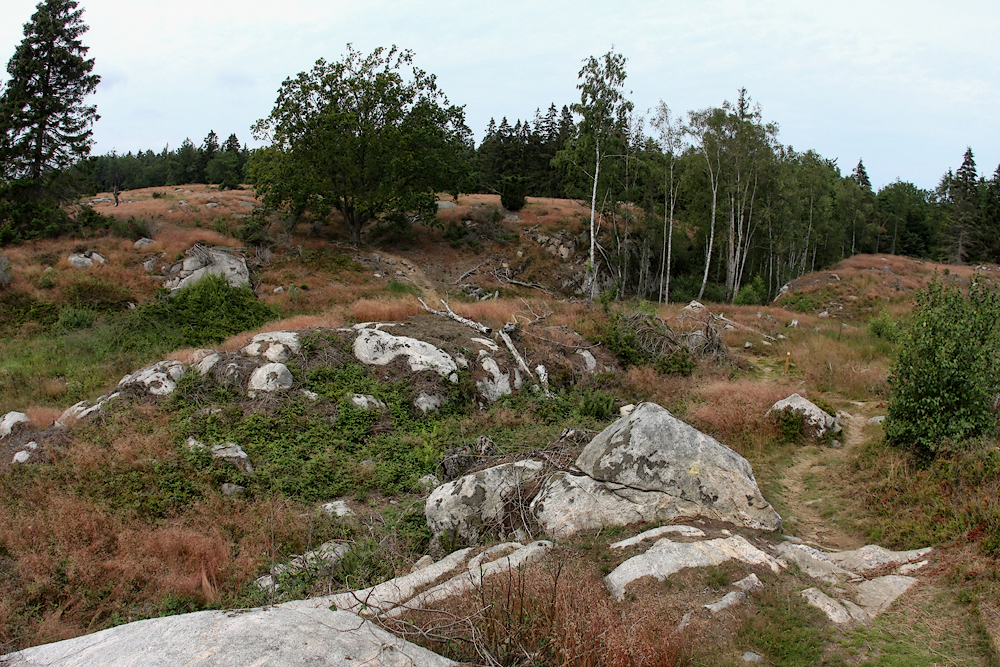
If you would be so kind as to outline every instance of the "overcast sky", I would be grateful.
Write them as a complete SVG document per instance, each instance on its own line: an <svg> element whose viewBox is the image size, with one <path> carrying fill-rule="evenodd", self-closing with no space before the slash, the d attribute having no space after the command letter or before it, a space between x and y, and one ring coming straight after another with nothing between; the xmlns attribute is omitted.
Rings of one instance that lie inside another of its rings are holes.
<svg viewBox="0 0 1000 667"><path fill-rule="evenodd" d="M629 0L412 2L385 0L177 0L167 3L138 0L80 0L90 30L83 38L103 80L94 99L101 117L95 127L95 154L175 147L187 136L198 145L211 128L223 139L231 133L252 144L249 126L271 112L281 80L311 67L317 59L338 60L349 42L362 52L393 44L415 51L415 64L434 75L453 103L465 105L468 125L480 139L490 117L529 118L536 108L575 102L577 77L583 58L615 49L629 58L627 87L638 112L665 101L675 113L719 105L745 86L767 120L779 123L781 143L836 159L845 175L862 159L876 188L899 178L932 189L946 170L958 168L967 145L972 147L981 174L992 175L1000 160L1000 49L996 45L1000 3L992 0L949 2L842 0L838 2ZM8 60L23 36L22 27L34 11L36 0L1 0L0 5L0 61Z"/></svg>

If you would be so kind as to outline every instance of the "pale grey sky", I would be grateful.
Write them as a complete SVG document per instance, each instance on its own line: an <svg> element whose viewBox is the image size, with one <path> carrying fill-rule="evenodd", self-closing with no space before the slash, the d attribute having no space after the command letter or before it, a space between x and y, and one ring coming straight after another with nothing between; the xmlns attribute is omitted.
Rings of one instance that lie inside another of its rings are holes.
<svg viewBox="0 0 1000 667"><path fill-rule="evenodd" d="M310 68L316 59L338 60L349 41L362 52L393 44L416 51L415 65L434 74L453 103L465 104L468 126L480 137L490 117L529 118L537 107L575 102L577 75L584 57L606 53L612 45L629 59L627 84L637 111L649 109L662 99L677 113L721 104L745 85L767 119L779 123L781 143L836 159L845 174L862 158L876 188L900 178L931 189L948 168L957 169L967 145L973 148L981 174L992 175L1000 160L1000 49L995 46L1000 4L992 0L953 2L850 0L826 3L797 1L661 0L510 2L354 0L176 0L166 3L143 0L80 0L90 30L83 38L103 80L94 99L102 119L95 125L95 153L176 147L186 136L199 144L209 130L250 141L250 125L270 112L282 79ZM0 5L0 61L7 62L22 37L22 26L34 11L36 0L4 0Z"/></svg>

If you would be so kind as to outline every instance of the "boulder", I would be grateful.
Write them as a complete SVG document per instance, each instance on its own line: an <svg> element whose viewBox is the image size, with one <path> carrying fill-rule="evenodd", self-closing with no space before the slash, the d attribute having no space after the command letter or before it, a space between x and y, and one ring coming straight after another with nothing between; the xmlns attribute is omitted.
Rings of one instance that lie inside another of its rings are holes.
<svg viewBox="0 0 1000 667"><path fill-rule="evenodd" d="M351 612L330 610L329 606L309 607L288 604L236 611L205 611L157 618L121 625L88 635L35 647L0 657L0 663L28 667L104 667L131 665L147 667L174 667L178 665L211 665L215 667L242 667L248 665L266 665L270 667L297 667L301 665L365 665L369 667L450 667L456 663L398 637Z"/></svg>
<svg viewBox="0 0 1000 667"><path fill-rule="evenodd" d="M425 413L439 409L445 403L447 399L443 396L439 394L430 394L423 392L421 392L414 401L414 405L424 413Z"/></svg>
<svg viewBox="0 0 1000 667"><path fill-rule="evenodd" d="M646 552L626 560L605 577L605 583L614 600L622 600L628 584L642 577L651 576L661 581L670 575L688 567L717 566L729 560L738 560L754 566L766 565L775 573L780 572L780 563L769 555L757 548L740 535L730 537L687 543L674 542L666 538L659 540Z"/></svg>
<svg viewBox="0 0 1000 667"><path fill-rule="evenodd" d="M186 372L186 366L178 361L163 361L139 370L122 378L117 386L121 389L132 386L140 388L154 395L168 395L176 389L177 384L184 376Z"/></svg>
<svg viewBox="0 0 1000 667"><path fill-rule="evenodd" d="M891 604L917 582L916 578L900 575L887 575L858 584L855 599L868 613L872 618L886 611Z"/></svg>
<svg viewBox="0 0 1000 667"><path fill-rule="evenodd" d="M387 410L387 404L371 395L351 394L351 403L357 408L364 411L371 410Z"/></svg>
<svg viewBox="0 0 1000 667"><path fill-rule="evenodd" d="M107 260L95 251L89 250L82 253L74 253L69 255L67 259L74 268L89 268L96 264L105 264Z"/></svg>
<svg viewBox="0 0 1000 667"><path fill-rule="evenodd" d="M495 359L484 351L480 351L479 362L482 368L487 374L475 383L482 396L492 403L498 401L504 396L512 394L510 372L503 373Z"/></svg>
<svg viewBox="0 0 1000 667"><path fill-rule="evenodd" d="M777 412L788 411L799 413L802 417L804 429L807 435L819 438L823 437L827 432L837 433L841 431L840 425L836 423L835 418L822 409L795 392L790 396L777 402L768 410L767 415Z"/></svg>
<svg viewBox="0 0 1000 667"><path fill-rule="evenodd" d="M212 447L211 451L213 458L219 458L233 465L249 474L253 474L254 470L247 454L238 444L229 442L224 445L216 445Z"/></svg>
<svg viewBox="0 0 1000 667"><path fill-rule="evenodd" d="M270 393L289 389L294 383L293 377L287 366L281 363L268 363L259 367L254 371L249 380L248 392L252 395L259 391Z"/></svg>
<svg viewBox="0 0 1000 667"><path fill-rule="evenodd" d="M9 436L17 429L28 427L32 424L31 420L24 413L12 411L5 414L0 421L0 439Z"/></svg>
<svg viewBox="0 0 1000 667"><path fill-rule="evenodd" d="M379 329L366 329L359 331L354 343L353 351L357 359L366 365L387 365L399 357L405 357L412 372L432 371L454 383L458 382L458 364L448 353L429 343L409 337L393 335Z"/></svg>
<svg viewBox="0 0 1000 667"><path fill-rule="evenodd" d="M38 443L34 441L30 441L24 445L24 448L13 455L12 464L16 463L21 464L26 463L30 460L31 456L39 447Z"/></svg>
<svg viewBox="0 0 1000 667"><path fill-rule="evenodd" d="M666 511L674 516L705 516L760 530L776 530L781 528L781 518L761 495L748 461L731 449L673 416L665 409L653 403L641 403L633 412L615 422L598 434L582 451L576 462L580 470L593 479L611 484L619 484L638 492L656 492L665 496L656 504L671 507Z"/></svg>
<svg viewBox="0 0 1000 667"><path fill-rule="evenodd" d="M809 577L832 584L837 584L849 581L857 581L861 579L858 575L839 566L826 554L806 545L783 542L777 546L776 550L780 556L795 564Z"/></svg>
<svg viewBox="0 0 1000 667"><path fill-rule="evenodd" d="M105 404L119 396L119 392L115 392L99 397L92 405L87 401L81 401L66 409L54 423L56 427L66 428L79 421L85 421L102 410Z"/></svg>
<svg viewBox="0 0 1000 667"><path fill-rule="evenodd" d="M244 355L252 357L261 357L272 362L285 362L300 349L299 337L296 332L286 331L277 331L258 334L252 337L250 341L240 350Z"/></svg>
<svg viewBox="0 0 1000 667"><path fill-rule="evenodd" d="M135 242L133 245L134 249L141 250L155 244L157 242L154 240L149 238L143 237Z"/></svg>
<svg viewBox="0 0 1000 667"><path fill-rule="evenodd" d="M832 623L843 625L856 623L866 625L870 622L871 618L866 611L857 605L847 600L837 600L830 597L817 588L809 588L802 591L801 594L808 604L822 611Z"/></svg>
<svg viewBox="0 0 1000 667"><path fill-rule="evenodd" d="M894 567L918 561L934 550L930 547L921 549L902 551L892 551L877 545L867 545L856 550L826 554L826 557L843 568L860 575L866 575L870 572L887 567Z"/></svg>
<svg viewBox="0 0 1000 667"><path fill-rule="evenodd" d="M235 255L230 249L218 248L206 248L197 244L188 251L188 256L182 264L179 271L169 280L164 284L168 289L177 290L190 286L211 275L218 275L224 277L232 288L236 288L249 284L249 271L244 259Z"/></svg>
<svg viewBox="0 0 1000 667"><path fill-rule="evenodd" d="M543 463L535 460L522 460L485 469L437 487L425 501L425 514L428 526L436 542L445 534L464 543L474 544L484 533L493 533L501 535L516 534L527 529L523 524L523 517L527 515L529 498L525 489L543 475Z"/></svg>

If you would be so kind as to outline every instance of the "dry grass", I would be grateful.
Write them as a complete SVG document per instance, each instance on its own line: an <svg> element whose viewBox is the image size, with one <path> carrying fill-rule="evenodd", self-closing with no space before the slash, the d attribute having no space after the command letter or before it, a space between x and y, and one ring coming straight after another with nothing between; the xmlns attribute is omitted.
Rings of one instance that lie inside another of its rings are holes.
<svg viewBox="0 0 1000 667"><path fill-rule="evenodd" d="M344 319L340 313L334 312L327 312L314 315L296 315L291 317L269 322L253 330L233 335L215 348L220 351L233 352L243 347L254 336L261 333L277 331L294 331L314 327L338 327L343 325ZM185 349L181 352L189 353Z"/></svg>
<svg viewBox="0 0 1000 667"><path fill-rule="evenodd" d="M63 410L58 408L33 406L22 410L28 417L34 425L40 428L46 428L52 425L61 415Z"/></svg>
<svg viewBox="0 0 1000 667"><path fill-rule="evenodd" d="M423 308L414 296L408 296L401 298L367 298L356 301L350 307L350 316L358 322L387 322L402 321L412 316L425 312Z"/></svg>
<svg viewBox="0 0 1000 667"><path fill-rule="evenodd" d="M775 402L788 396L797 390L787 385L761 382L746 379L732 381L726 380L712 382L697 389L695 393L701 402L690 406L684 418L698 429L715 437L744 456L758 454L780 438L780 433L776 422L764 415Z"/></svg>

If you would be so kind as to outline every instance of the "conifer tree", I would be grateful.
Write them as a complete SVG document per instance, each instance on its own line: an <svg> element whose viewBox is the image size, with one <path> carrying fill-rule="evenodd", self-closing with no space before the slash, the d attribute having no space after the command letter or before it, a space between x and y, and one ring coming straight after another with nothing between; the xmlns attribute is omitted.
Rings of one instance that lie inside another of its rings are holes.
<svg viewBox="0 0 1000 667"><path fill-rule="evenodd" d="M89 49L79 39L88 28L81 20L82 12L75 0L42 0L24 29L24 38L7 65L10 78L0 97L0 161L3 177L11 179L29 179L36 188L48 186L47 180L89 155L92 144L92 125L98 118L95 106L83 103L96 89L101 77L93 73L94 60L85 58Z"/></svg>

